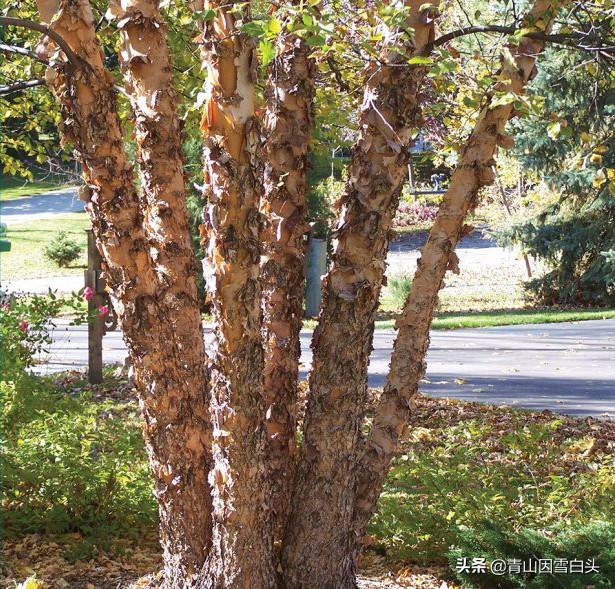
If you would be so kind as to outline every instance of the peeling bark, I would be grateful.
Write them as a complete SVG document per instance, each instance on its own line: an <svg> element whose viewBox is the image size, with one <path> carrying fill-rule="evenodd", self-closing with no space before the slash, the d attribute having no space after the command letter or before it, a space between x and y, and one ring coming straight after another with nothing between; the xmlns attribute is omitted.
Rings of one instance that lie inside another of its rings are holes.
<svg viewBox="0 0 615 589"><path fill-rule="evenodd" d="M513 114L513 103L492 107L493 97L489 97L462 152L427 242L423 249L413 281L411 292L396 323L398 333L393 350L390 371L360 463L355 509L355 528L358 536L363 534L374 510L392 460L410 414L412 402L425 371L425 358L429 343L429 331L438 294L446 271L458 272L458 260L454 250L458 241L473 228L463 224L467 215L476 206L480 188L493 182L493 157L498 145L507 146L511 139L505 136L505 125ZM526 84L533 74L536 58L542 47L542 42L523 36L518 46L512 50L512 55L503 56L496 89L505 92L523 93ZM526 18L526 26L539 26L548 29L555 15L556 3L551 0L538 0Z"/></svg>
<svg viewBox="0 0 615 589"><path fill-rule="evenodd" d="M87 0L38 1L41 17L68 42L81 61L78 67L66 61L59 50L52 54L46 80L63 109L62 135L64 141L71 141L82 164L85 184L81 197L85 200L104 265L105 276L135 370L135 377L145 424L144 431L159 507L166 579L168 588L188 588L202 566L210 539L210 504L207 478L210 438L208 431L207 376L200 318L183 199L181 164L173 161L165 166L157 166L169 145L152 138L151 123L138 118L150 116L137 113L138 137L147 199L142 203L134 185L133 170L125 154L112 77L104 68L101 49L96 39L92 11ZM172 100L164 106L153 100L154 89L146 84L135 91L143 101L160 107L171 135L174 131ZM162 128L156 132L162 136L168 131Z"/></svg>
<svg viewBox="0 0 615 589"><path fill-rule="evenodd" d="M260 208L267 222L262 235L265 257L261 269L263 309L263 335L265 355L264 386L267 408L268 462L272 487L272 504L278 537L285 524L289 513L291 488L297 454L296 435L298 380L300 349L300 330L302 326L305 254L303 236L308 231L306 193L307 154L313 125L313 108L315 64L309 56L309 48L301 38L291 33L282 38L279 53L269 67L266 88L264 190Z"/></svg>
<svg viewBox="0 0 615 589"><path fill-rule="evenodd" d="M213 546L200 587L245 589L274 587L276 583L271 528L271 506L265 461L266 431L264 425L266 411L262 383L263 360L259 276L260 250L259 236L258 185L255 175L256 149L260 137L254 120L256 64L253 40L240 33L238 20L247 18L247 11L232 2L211 2L204 7L216 10L216 16L205 24L202 35L204 64L209 72L205 89L207 97L203 119L206 206L201 236L208 255L207 286L213 305L216 342L212 360L212 409L214 468L209 476L213 491Z"/></svg>
<svg viewBox="0 0 615 589"><path fill-rule="evenodd" d="M354 565L350 557L354 543L352 528L356 457L360 426L365 406L368 359L372 344L374 319L384 272L392 219L407 170L408 148L413 132L422 123L418 95L426 68L414 66L386 66L373 63L365 74L365 92L360 121L361 135L354 151L334 244L332 266L324 282L324 300L313 342L313 366L309 381L310 391L304 429L304 441L297 474L291 514L282 552L285 581L288 589L336 589L354 585ZM429 8L420 9L424 2L412 0L406 4L411 8L409 25L415 29L414 45L404 36L403 50L409 53L421 51L433 40L433 19ZM389 53L382 55L387 62L401 64L405 57Z"/></svg>

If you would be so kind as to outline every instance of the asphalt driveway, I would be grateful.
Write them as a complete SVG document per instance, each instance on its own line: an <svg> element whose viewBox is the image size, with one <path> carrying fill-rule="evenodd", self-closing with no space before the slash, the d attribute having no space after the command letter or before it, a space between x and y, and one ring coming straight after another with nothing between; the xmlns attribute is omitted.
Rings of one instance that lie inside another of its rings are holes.
<svg viewBox="0 0 615 589"><path fill-rule="evenodd" d="M568 323L432 331L426 379L421 384L421 391L432 395L518 406L538 410L546 409L582 416L615 416L615 319ZM54 343L50 351L49 363L40 367L41 373L85 367L87 363L87 332L85 326L75 327L60 325L54 333ZM376 331L369 369L369 386L382 386L385 382L395 332L391 330ZM103 343L105 362L124 362L126 350L119 331L106 335ZM311 360L310 342L311 333L302 333L302 377L306 376Z"/></svg>
<svg viewBox="0 0 615 589"><path fill-rule="evenodd" d="M43 219L53 218L54 216L73 212L83 212L84 204L78 197L78 190L74 186L37 195L19 198L8 201L0 202L0 221L10 226L20 223Z"/></svg>

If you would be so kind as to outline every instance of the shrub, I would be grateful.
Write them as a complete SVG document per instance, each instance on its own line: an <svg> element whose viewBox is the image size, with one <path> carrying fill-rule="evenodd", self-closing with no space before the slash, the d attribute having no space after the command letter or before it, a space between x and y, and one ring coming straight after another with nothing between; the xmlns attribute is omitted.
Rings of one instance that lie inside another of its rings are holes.
<svg viewBox="0 0 615 589"><path fill-rule="evenodd" d="M393 225L394 228L425 228L435 220L438 210L438 206L419 203L411 203L401 202L398 208Z"/></svg>
<svg viewBox="0 0 615 589"><path fill-rule="evenodd" d="M408 273L401 273L395 275L388 279L387 286L398 308L402 308L411 291L413 276Z"/></svg>
<svg viewBox="0 0 615 589"><path fill-rule="evenodd" d="M13 383L0 383L1 416L3 423L2 461L3 521L5 534L20 536L30 533L79 533L83 538L79 544L80 557L96 551L95 546L108 550L117 536L130 537L143 534L144 526L153 526L156 520L156 510L137 410L134 404L96 398L83 382L64 378L56 382L46 378L30 377L28 381L22 380L18 386Z"/></svg>
<svg viewBox="0 0 615 589"><path fill-rule="evenodd" d="M76 293L66 297L59 298L50 290L47 295L15 295L0 291L0 375L2 381L17 381L26 375L36 362L36 356L45 350L52 340L50 332L54 325L53 320L64 307L69 307L76 314L71 324L80 324L91 319L83 308L82 294Z"/></svg>
<svg viewBox="0 0 615 589"><path fill-rule="evenodd" d="M44 250L44 256L51 261L55 263L60 267L66 267L71 263L78 259L83 248L74 240L68 236L66 232L60 231Z"/></svg>
<svg viewBox="0 0 615 589"><path fill-rule="evenodd" d="M22 374L34 365L36 355L44 350L47 345L51 343L49 331L53 325L51 321L59 312L64 302L52 294L45 296L35 295L30 297L10 295L3 292L0 296L1 311L0 316L0 353L2 373L2 381L13 381L19 379Z"/></svg>
<svg viewBox="0 0 615 589"><path fill-rule="evenodd" d="M541 529L549 533L564 529L574 529L595 520L613 521L612 497L615 487L612 450L607 449L585 454L598 440L613 436L609 422L598 425L581 420L470 403L459 403L445 399L435 400L419 396L410 421L409 432L391 469L376 513L370 524L370 533L386 551L391 560L410 559L423 562L442 562L452 545L460 545L460 535L465 527L481 530L486 517L509 530Z"/></svg>
<svg viewBox="0 0 615 589"><path fill-rule="evenodd" d="M334 212L333 210L335 202L339 200L344 190L344 182L328 177L311 187L307 195L308 213L308 220L312 225L312 229L311 236L317 238L324 238L328 237L331 224L334 218Z"/></svg>
<svg viewBox="0 0 615 589"><path fill-rule="evenodd" d="M497 523L486 519L481 527L461 527L457 544L449 553L451 567L464 588L512 589L516 588L539 589L582 589L590 586L596 589L613 587L612 582L615 577L615 523L603 521L594 521L582 526L559 530L554 534L547 535L540 530L528 529L517 532L504 529ZM494 575L488 565L485 573L458 572L457 565L464 558L471 562L473 558L485 558L488 564L497 559L535 562L541 559L554 561L558 559L584 561L593 560L598 571L588 574L581 572L556 572L540 574L517 572Z"/></svg>

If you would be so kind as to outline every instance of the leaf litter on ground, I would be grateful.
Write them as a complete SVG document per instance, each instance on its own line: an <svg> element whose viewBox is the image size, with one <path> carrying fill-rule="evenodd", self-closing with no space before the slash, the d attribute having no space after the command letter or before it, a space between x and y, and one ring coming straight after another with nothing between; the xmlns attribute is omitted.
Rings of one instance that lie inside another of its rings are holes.
<svg viewBox="0 0 615 589"><path fill-rule="evenodd" d="M506 447L507 439L522 432L547 427L547 433L539 442L549 448L549 464L532 464L532 477L539 479L555 472L571 476L593 469L597 462L614 464L615 450L615 421L590 417L575 418L547 411L535 412L500 406L442 398L432 398L421 394L414 400L414 410L397 459L402 461L409 452L428 453L442 445L442 436L449 436L457 446L480 444L483 451L481 459L486 466L519 460L519 452ZM110 553L101 550L88 560L66 559L66 547L80 542L79 534L29 534L21 537L5 539L0 577L0 587L28 589L153 589L160 584L160 551L155 533L150 529L144 531L142 541L118 539L120 547L124 542L124 549ZM444 559L413 559L371 532L364 540L365 548L360 560L360 574L358 585L360 589L457 589ZM102 403L111 399L121 404L136 404L134 390L115 374L108 385L90 388L92 403ZM83 376L76 373L56 378L56 384L64 389L67 395L79 394ZM472 424L468 429L451 432L451 426ZM381 391L373 388L370 392L375 403Z"/></svg>

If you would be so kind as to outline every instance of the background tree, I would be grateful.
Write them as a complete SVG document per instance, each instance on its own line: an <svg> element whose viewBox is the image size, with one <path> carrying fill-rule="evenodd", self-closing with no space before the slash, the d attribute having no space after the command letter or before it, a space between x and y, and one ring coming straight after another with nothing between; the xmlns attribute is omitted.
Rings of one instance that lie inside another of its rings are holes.
<svg viewBox="0 0 615 589"><path fill-rule="evenodd" d="M516 127L516 154L522 166L535 174L540 173L547 186L555 195L556 201L533 219L512 228L509 236L533 256L545 260L549 267L549 272L528 284L540 301L550 304L612 304L615 300L615 268L614 264L615 230L611 221L615 212L615 146L612 131L614 121L613 92L614 74L608 63L597 62L577 53L562 53L550 49L544 66L532 84L531 93L545 98L542 113L531 115L521 120Z"/></svg>

